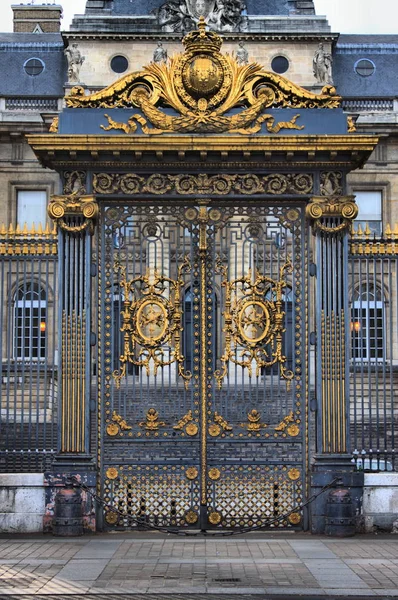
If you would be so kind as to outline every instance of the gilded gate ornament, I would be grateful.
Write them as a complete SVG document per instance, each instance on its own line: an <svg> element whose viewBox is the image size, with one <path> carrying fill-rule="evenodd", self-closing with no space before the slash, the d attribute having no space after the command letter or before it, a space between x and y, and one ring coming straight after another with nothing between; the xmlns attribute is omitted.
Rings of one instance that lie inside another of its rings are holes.
<svg viewBox="0 0 398 600"><path fill-rule="evenodd" d="M157 431L161 427L167 424L163 421L159 421L159 415L158 411L154 408L150 408L146 414L146 420L139 423L139 426L144 428L149 431Z"/></svg>
<svg viewBox="0 0 398 600"><path fill-rule="evenodd" d="M260 429L268 427L268 424L261 422L261 414L257 409L252 409L248 414L248 423L241 423L240 426L247 429L250 432L256 432L260 431Z"/></svg>
<svg viewBox="0 0 398 600"><path fill-rule="evenodd" d="M330 196L328 197L315 197L311 198L311 202L306 206L306 215L312 222L312 226L314 230L318 229L324 233L329 234L334 234L351 228L352 222L358 215L358 206L356 205L354 196Z"/></svg>
<svg viewBox="0 0 398 600"><path fill-rule="evenodd" d="M263 112L270 108L334 108L339 106L341 101L332 85L323 87L321 95L316 95L294 84L280 75L266 71L258 64L239 65L234 57L220 52L222 41L219 35L211 31L206 32L206 24L201 16L197 31L193 31L184 37L185 52L170 59L168 63L151 63L141 71L126 76L102 91L86 96L83 89L72 90L65 102L69 108L137 108L142 112L132 114L126 122L116 122L109 113L105 113L108 124L100 126L106 131L122 131L127 134L134 134L140 126L143 134L150 135L176 132L185 133L224 133L253 134L261 131L264 123L269 133L276 134L283 129L303 130L304 126L296 123L300 115L295 113L289 121L275 122L275 116ZM165 111L165 106L175 110L175 115ZM232 114L231 110L238 107L239 111Z"/></svg>
<svg viewBox="0 0 398 600"><path fill-rule="evenodd" d="M285 367L286 358L282 351L282 337L285 330L283 323L285 313L283 309L283 294L288 285L285 278L285 272L292 272L292 266L289 260L280 268L279 281L249 270L247 275L228 281L227 276L227 266L219 264L218 271L223 274L222 285L225 289L225 309L223 313L225 325L225 350L221 358L222 368L214 373L220 390L224 379L227 375L229 362L247 369L250 377L253 376L253 362L256 363L255 376L259 377L263 368L279 364L281 377L290 382L293 378L293 373Z"/></svg>
<svg viewBox="0 0 398 600"><path fill-rule="evenodd" d="M128 363L145 368L148 378L151 373L151 364L153 375L157 375L158 369L177 362L179 375L183 380L186 388L193 374L183 368L184 357L181 353L182 314L181 309L181 291L184 284L183 273L191 268L188 258L178 268L178 279L174 280L159 273L157 269L147 270L146 274L138 276L129 281L126 275L126 269L118 263L115 268L121 275L119 285L124 298L122 316L122 325L121 330L124 334L124 350L120 358L121 368L113 372L113 378L118 389L122 379L126 374L126 367Z"/></svg>
<svg viewBox="0 0 398 600"><path fill-rule="evenodd" d="M120 415L115 411L113 411L111 419L112 422L107 424L106 430L108 435L112 437L115 436L122 431L127 431L132 429L132 427L128 425L127 421Z"/></svg>

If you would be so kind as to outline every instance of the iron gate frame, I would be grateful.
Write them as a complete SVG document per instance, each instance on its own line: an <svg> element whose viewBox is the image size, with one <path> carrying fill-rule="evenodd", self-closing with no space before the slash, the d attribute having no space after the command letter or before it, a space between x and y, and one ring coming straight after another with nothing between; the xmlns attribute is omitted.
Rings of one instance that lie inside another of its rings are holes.
<svg viewBox="0 0 398 600"><path fill-rule="evenodd" d="M296 331L294 350L302 367L301 383L295 378L296 402L303 389L301 408L303 410L301 429L301 455L289 472L292 483L298 481L302 491L297 494L295 504L300 504L301 499L308 495L307 485L309 453L308 413L309 391L309 363L307 354L308 344L301 344L302 335L308 340L309 313L308 292L308 276L309 228L305 215L306 200L292 201L290 198L287 202L280 198L261 202L257 199L251 202L247 199L240 203L240 207L257 207L264 210L271 205L300 212L300 224L297 242L299 246L295 259L298 267L294 270L298 279L300 303L295 304L297 317L293 319L296 324L300 322L300 332ZM98 453L99 473L98 490L106 500L110 500L109 491L112 486L112 478L121 476L114 464L104 459L104 447L106 443L105 411L109 396L109 390L105 391L109 368L107 370L104 351L106 343L103 330L105 322L104 294L107 275L105 271L105 207L117 207L123 211L130 207L134 214L134 207L151 206L165 207L167 203L163 196L161 201L151 200L138 202L134 199L124 199L121 206L120 200L109 197L99 202L100 206L98 250L98 352L97 356L98 372L99 433L98 440ZM207 512L209 494L217 481L219 469L208 458L207 452L209 439L213 441L208 432L208 416L203 408L206 399L203 390L207 389L209 382L203 366L199 372L201 385L200 444L200 463L198 467L200 482L200 513L197 520L191 515L192 522L189 522L190 514L186 515L187 526L209 529L220 527L235 527L243 525L243 521L230 519L229 524L222 518L218 521L217 511ZM190 209L197 207L197 258L201 265L198 284L202 286L200 296L200 309L201 333L207 334L209 319L203 319L203 312L209 299L209 290L203 294L203 286L207 285L203 275L203 270L212 273L214 265L204 238L201 232L200 212L208 209L219 210L231 206L231 201L186 199L173 204ZM308 528L308 518L306 512L302 518L297 515L283 525ZM124 528L128 526L127 520L122 523L105 523L99 514L99 521L102 526L113 528ZM178 528L182 522L171 515L170 522L162 524ZM145 506L141 506L136 516L141 516L155 524L161 524L145 516ZM250 526L261 523L259 518L246 520L245 524ZM288 423L282 422L284 427L280 439L292 439L284 432ZM207 229L206 214L202 212L203 227ZM209 479L210 468L214 470L216 477ZM275 463L271 462L264 467L268 470ZM203 353L203 346L201 342L198 351ZM285 464L280 464L286 473L287 469ZM273 488L278 494L278 483Z"/></svg>

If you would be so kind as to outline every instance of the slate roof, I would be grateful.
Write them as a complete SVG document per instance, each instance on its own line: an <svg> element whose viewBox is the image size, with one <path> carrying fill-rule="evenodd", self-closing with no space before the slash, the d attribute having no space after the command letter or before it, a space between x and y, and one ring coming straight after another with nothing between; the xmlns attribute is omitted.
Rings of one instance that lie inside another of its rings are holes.
<svg viewBox="0 0 398 600"><path fill-rule="evenodd" d="M63 85L66 80L66 60L63 53L64 49L64 43L60 34L35 34L13 33L0 33L0 72L2 76L0 80L0 96L57 96L61 98L64 94ZM36 76L29 76L24 69L25 62L32 58L38 58L45 64L44 69L42 73Z"/></svg>
<svg viewBox="0 0 398 600"><path fill-rule="evenodd" d="M334 82L339 93L344 97L350 97L389 98L398 96L398 35L340 35L334 51L333 72ZM372 75L364 77L356 73L355 66L360 59L368 59L373 62L375 69Z"/></svg>

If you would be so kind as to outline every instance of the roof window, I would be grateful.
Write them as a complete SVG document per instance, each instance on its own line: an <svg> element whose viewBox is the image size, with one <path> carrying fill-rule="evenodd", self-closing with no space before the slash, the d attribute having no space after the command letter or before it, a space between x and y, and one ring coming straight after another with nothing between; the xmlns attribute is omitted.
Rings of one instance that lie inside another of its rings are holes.
<svg viewBox="0 0 398 600"><path fill-rule="evenodd" d="M362 77L367 77L372 76L376 69L375 63L369 59L360 59L355 63L354 68L355 72Z"/></svg>
<svg viewBox="0 0 398 600"><path fill-rule="evenodd" d="M27 60L24 64L24 69L27 74L32 77L40 75L44 70L45 66L44 62L41 59L37 58L32 58Z"/></svg>

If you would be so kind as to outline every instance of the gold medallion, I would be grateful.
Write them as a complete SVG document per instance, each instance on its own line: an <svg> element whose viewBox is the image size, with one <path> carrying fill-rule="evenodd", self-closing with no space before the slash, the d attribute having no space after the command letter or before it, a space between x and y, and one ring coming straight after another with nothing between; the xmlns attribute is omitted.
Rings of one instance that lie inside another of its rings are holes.
<svg viewBox="0 0 398 600"><path fill-rule="evenodd" d="M118 425L114 423L111 423L107 425L106 430L108 435L111 436L116 436L119 432L119 427Z"/></svg>
<svg viewBox="0 0 398 600"><path fill-rule="evenodd" d="M286 216L287 219L292 222L297 221L300 215L298 211L295 209L291 209L287 211Z"/></svg>
<svg viewBox="0 0 398 600"><path fill-rule="evenodd" d="M209 435L213 437L217 437L221 432L221 428L219 425L215 424L211 424L208 429Z"/></svg>
<svg viewBox="0 0 398 600"><path fill-rule="evenodd" d="M291 524L296 525L301 521L301 515L298 513L291 513L293 514L289 515L288 519Z"/></svg>
<svg viewBox="0 0 398 600"><path fill-rule="evenodd" d="M270 315L266 306L263 302L255 300L251 300L244 303L239 312L237 318L237 322L240 335L245 342L251 345L261 342L268 334L270 326Z"/></svg>
<svg viewBox="0 0 398 600"><path fill-rule="evenodd" d="M112 467L111 467L107 469L106 473L106 477L111 480L113 480L117 478L118 476L118 472L116 468Z"/></svg>
<svg viewBox="0 0 398 600"><path fill-rule="evenodd" d="M186 476L189 480L193 480L197 478L198 474L198 469L195 467L188 467L186 471Z"/></svg>
<svg viewBox="0 0 398 600"><path fill-rule="evenodd" d="M195 511L191 510L185 514L185 519L188 524L193 524L197 523L198 519L198 515Z"/></svg>
<svg viewBox="0 0 398 600"><path fill-rule="evenodd" d="M222 518L221 514L215 511L214 511L210 513L208 517L209 523L213 525L217 525L221 523Z"/></svg>
<svg viewBox="0 0 398 600"><path fill-rule="evenodd" d="M115 512L111 511L110 511L106 513L105 518L105 519L107 523L113 525L117 523L119 518L117 514Z"/></svg>
<svg viewBox="0 0 398 600"><path fill-rule="evenodd" d="M287 432L291 437L295 437L300 434L300 430L298 426L294 424L292 424L287 428Z"/></svg>
<svg viewBox="0 0 398 600"><path fill-rule="evenodd" d="M155 299L153 300L147 300L142 303L137 312L136 319L136 326L139 336L147 343L154 344L164 337L168 327L169 323L166 309L160 301Z"/></svg>
<svg viewBox="0 0 398 600"><path fill-rule="evenodd" d="M295 468L291 468L288 472L288 476L290 480L295 481L300 478L300 473L299 469Z"/></svg>
<svg viewBox="0 0 398 600"><path fill-rule="evenodd" d="M197 424L193 423L188 423L185 429L187 435L192 436L193 436L197 435L198 431L198 427Z"/></svg>
<svg viewBox="0 0 398 600"><path fill-rule="evenodd" d="M210 469L208 474L210 479L212 480L216 480L220 479L221 475L221 474L220 470L216 468L211 468L213 469Z"/></svg>
<svg viewBox="0 0 398 600"><path fill-rule="evenodd" d="M191 96L195 98L210 97L215 95L221 88L224 78L224 74L219 60L208 54L203 53L195 56L186 62L182 70L182 78L186 89Z"/></svg>
<svg viewBox="0 0 398 600"><path fill-rule="evenodd" d="M293 481L297 481L298 478L299 480L300 475L300 471L294 467L288 471L287 476Z"/></svg>

